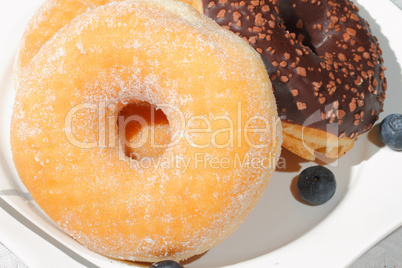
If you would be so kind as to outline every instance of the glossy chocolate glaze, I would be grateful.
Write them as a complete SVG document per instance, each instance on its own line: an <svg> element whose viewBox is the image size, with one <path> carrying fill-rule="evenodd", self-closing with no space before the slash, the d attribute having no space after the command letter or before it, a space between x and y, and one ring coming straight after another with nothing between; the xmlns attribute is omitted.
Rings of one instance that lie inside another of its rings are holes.
<svg viewBox="0 0 402 268"><path fill-rule="evenodd" d="M372 127L382 109L385 96L386 84L384 73L382 54L376 39L371 33L367 22L358 15L358 9L348 0L331 1L303 0L202 0L204 14L215 20L219 24L244 38L261 54L273 84L279 115L282 120L323 130L341 137L355 138Z"/></svg>

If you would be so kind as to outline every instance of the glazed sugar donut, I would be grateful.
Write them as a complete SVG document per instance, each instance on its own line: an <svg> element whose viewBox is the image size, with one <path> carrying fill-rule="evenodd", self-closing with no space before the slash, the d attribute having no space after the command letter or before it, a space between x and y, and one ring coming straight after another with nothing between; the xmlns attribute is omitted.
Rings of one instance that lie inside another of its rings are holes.
<svg viewBox="0 0 402 268"><path fill-rule="evenodd" d="M89 249L112 258L151 262L167 259L181 260L206 251L228 236L242 223L264 191L274 170L281 146L281 127L269 78L259 55L243 40L204 16L188 5L170 0L145 0L113 3L101 6L76 17L45 42L28 64L16 94L11 124L11 144L15 166L21 179L38 205L63 230ZM136 143L148 127L146 113L156 117L151 123L159 132L157 142L167 146L154 148L144 141L146 149L132 157L132 151L126 149L127 139ZM142 127L130 126L128 136L125 127L132 121L140 122Z"/></svg>
<svg viewBox="0 0 402 268"><path fill-rule="evenodd" d="M213 19L219 24L247 40L263 57L273 85L278 108L278 112L283 124L284 147L304 158L314 160L317 152L336 159L351 149L357 137L372 127L382 109L385 96L386 84L384 73L382 54L376 39L371 33L367 22L359 16L357 7L347 0L333 1L321 0L194 0L192 4L202 13Z"/></svg>
<svg viewBox="0 0 402 268"><path fill-rule="evenodd" d="M117 2L122 0L46 0L36 12L27 25L24 33L15 63L14 78L15 89L17 89L22 75L32 59L42 46L47 41L59 30L66 25L73 19L79 15L97 7L113 2ZM182 2L187 2L187 0L182 0Z"/></svg>

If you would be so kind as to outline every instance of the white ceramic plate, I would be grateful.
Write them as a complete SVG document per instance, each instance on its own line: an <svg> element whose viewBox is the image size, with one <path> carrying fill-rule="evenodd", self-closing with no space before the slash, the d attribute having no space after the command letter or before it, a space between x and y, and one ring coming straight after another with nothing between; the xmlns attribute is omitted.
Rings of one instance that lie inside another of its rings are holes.
<svg viewBox="0 0 402 268"><path fill-rule="evenodd" d="M275 174L265 194L245 223L231 236L222 243L206 253L185 263L185 267L323 267L342 267L351 263L382 238L402 224L402 214L399 210L402 206L402 173L400 169L402 154L381 146L378 140L377 126L370 133L359 139L353 150L339 160L328 166L336 175L338 186L335 196L327 203L321 206L312 207L299 202L294 195L295 178L303 168L313 165L285 152L283 156L286 163ZM3 2L0 17L0 52L2 56L0 64L0 221L0 241L31 267L103 267L142 266L133 263L111 260L87 250L62 232L35 207L26 190L20 182L12 162L9 141L9 126L14 93L12 87L12 63L26 22L42 0L20 0ZM356 2L361 10L361 15L368 20L374 33L379 39L387 68L388 92L384 113L381 118L390 113L402 113L402 75L401 71L402 53L399 45L402 39L397 29L402 23L402 12L389 1L360 0Z"/></svg>

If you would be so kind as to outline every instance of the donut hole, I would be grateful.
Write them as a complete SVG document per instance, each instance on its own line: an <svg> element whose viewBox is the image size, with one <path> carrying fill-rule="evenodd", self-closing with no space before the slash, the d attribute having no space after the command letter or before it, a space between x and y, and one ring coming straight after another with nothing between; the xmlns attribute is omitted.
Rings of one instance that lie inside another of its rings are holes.
<svg viewBox="0 0 402 268"><path fill-rule="evenodd" d="M137 102L129 103L120 110L117 123L119 132L119 136L122 147L126 156L137 161L143 158L156 158L162 155L171 141L171 134L169 122L164 112L156 106L146 102L139 101Z"/></svg>
<svg viewBox="0 0 402 268"><path fill-rule="evenodd" d="M303 45L310 48L316 54L316 50L314 46L311 41L312 41L311 37L307 30L304 28L303 24L299 22L301 20L296 13L291 1L287 0L280 0L279 3L279 13L282 19L283 19L283 23L287 30L292 33L296 34L296 40Z"/></svg>

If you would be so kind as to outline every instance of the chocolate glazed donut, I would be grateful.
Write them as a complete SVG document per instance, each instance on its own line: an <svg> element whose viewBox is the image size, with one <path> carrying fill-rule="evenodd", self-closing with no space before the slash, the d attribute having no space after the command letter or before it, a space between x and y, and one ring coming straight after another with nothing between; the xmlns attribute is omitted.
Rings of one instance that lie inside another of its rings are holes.
<svg viewBox="0 0 402 268"><path fill-rule="evenodd" d="M305 159L314 160L318 152L330 158L337 158L351 149L357 137L371 128L382 110L386 87L382 55L376 38L371 34L368 23L358 15L358 8L348 0L331 1L320 0L194 0L193 5L201 12L213 19L219 24L247 40L261 55L273 84L279 114L283 124L284 147Z"/></svg>

